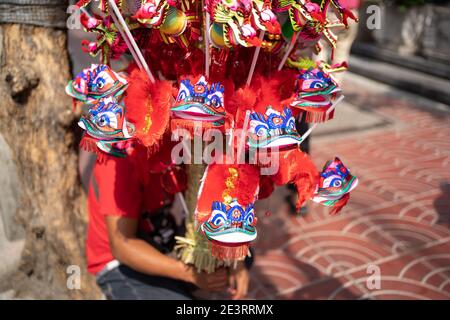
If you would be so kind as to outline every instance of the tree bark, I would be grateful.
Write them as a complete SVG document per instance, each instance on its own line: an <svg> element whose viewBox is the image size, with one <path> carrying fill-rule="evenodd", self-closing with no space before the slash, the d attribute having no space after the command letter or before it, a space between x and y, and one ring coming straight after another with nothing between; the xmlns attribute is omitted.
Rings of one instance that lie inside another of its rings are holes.
<svg viewBox="0 0 450 320"><path fill-rule="evenodd" d="M48 28L13 24L2 24L0 30L0 132L12 151L12 157L17 168L20 183L21 197L16 218L26 231L26 239L19 270L10 278L9 284L18 297L39 298L99 298L99 291L92 277L87 275L85 263L84 246L86 219L86 203L77 172L77 156L79 131L76 126L77 118L71 110L71 99L64 93L64 87L70 78L69 61L66 46L66 31ZM68 277L67 267L71 265L78 265L81 271L81 290L69 290L66 285ZM8 284L2 284L3 290L8 289Z"/></svg>

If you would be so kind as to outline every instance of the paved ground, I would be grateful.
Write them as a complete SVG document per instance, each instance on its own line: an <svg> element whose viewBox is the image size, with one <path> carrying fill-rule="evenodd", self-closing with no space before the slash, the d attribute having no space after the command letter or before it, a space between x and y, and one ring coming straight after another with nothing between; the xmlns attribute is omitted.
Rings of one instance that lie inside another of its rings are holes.
<svg viewBox="0 0 450 320"><path fill-rule="evenodd" d="M251 298L283 299L450 299L450 156L450 108L391 88L349 73L344 82L345 102L338 109L336 119L322 126L315 134L312 141L312 157L319 167L328 159L337 154L359 179L359 185L352 195L349 205L337 216L329 216L326 208L311 204L305 217L291 217L280 207L279 202L286 190L278 189L276 198L262 203L258 207L273 208L268 212L259 209L257 252L250 293ZM379 267L381 274L381 289L368 289L366 280L371 274L373 266Z"/></svg>

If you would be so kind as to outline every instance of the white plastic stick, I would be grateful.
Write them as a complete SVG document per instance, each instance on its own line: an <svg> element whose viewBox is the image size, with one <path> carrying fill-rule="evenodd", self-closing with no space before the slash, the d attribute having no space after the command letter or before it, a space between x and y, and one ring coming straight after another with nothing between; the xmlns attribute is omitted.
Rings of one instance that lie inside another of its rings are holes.
<svg viewBox="0 0 450 320"><path fill-rule="evenodd" d="M91 14L83 7L78 8L81 9L79 10L86 14L89 18L93 18Z"/></svg>
<svg viewBox="0 0 450 320"><path fill-rule="evenodd" d="M342 96L341 94L339 97L333 104L326 112L326 116L328 116L344 98L343 94ZM302 135L302 141L301 140L300 145L301 143L306 140L306 139L316 127L317 127L318 123L314 123L305 133L306 134Z"/></svg>
<svg viewBox="0 0 450 320"><path fill-rule="evenodd" d="M210 41L209 37L210 21L210 15L206 10L205 19L205 28L204 32L205 42L205 75L207 79L209 78L210 60Z"/></svg>
<svg viewBox="0 0 450 320"><path fill-rule="evenodd" d="M240 137L237 154L237 160L240 161L240 159L241 155L244 150L245 146L245 141L248 124L249 122L250 110L247 110L246 113L242 130Z"/></svg>
<svg viewBox="0 0 450 320"><path fill-rule="evenodd" d="M234 131L233 126L232 126L229 131L229 134L231 138L229 140L228 144L228 148L232 148L231 147L233 144L234 135Z"/></svg>
<svg viewBox="0 0 450 320"><path fill-rule="evenodd" d="M189 212L183 193L181 192L179 192L175 194L178 196L178 197L180 201L186 216L190 215L189 214Z"/></svg>
<svg viewBox="0 0 450 320"><path fill-rule="evenodd" d="M112 16L117 28L121 34L129 50L132 55L134 60L140 69L143 70L144 68L140 61L129 40L122 28L118 22L117 18L113 12L111 12L111 16Z"/></svg>
<svg viewBox="0 0 450 320"><path fill-rule="evenodd" d="M279 65L278 70L279 71L282 69L286 61L294 47L297 41L298 36L299 32L297 33L295 33L294 37L288 47Z"/></svg>
<svg viewBox="0 0 450 320"><path fill-rule="evenodd" d="M108 0L109 3L112 9L111 15L117 26L128 47L132 53L134 58L140 67L144 69L148 75L151 82L155 84L155 79L148 66L130 31L114 0ZM134 51L136 55L133 54L133 50Z"/></svg>
<svg viewBox="0 0 450 320"><path fill-rule="evenodd" d="M256 64L260 51L261 47L259 46L257 47L256 48L253 57L250 70L248 76L246 84L248 86L250 85L254 72ZM264 36L265 32L266 31L261 31L260 33L259 40L263 41L262 40Z"/></svg>

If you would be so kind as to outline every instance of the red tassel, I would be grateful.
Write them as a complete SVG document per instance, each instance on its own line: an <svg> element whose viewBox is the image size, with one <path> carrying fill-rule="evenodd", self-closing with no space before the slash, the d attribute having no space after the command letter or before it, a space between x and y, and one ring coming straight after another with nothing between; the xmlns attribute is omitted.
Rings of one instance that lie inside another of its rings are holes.
<svg viewBox="0 0 450 320"><path fill-rule="evenodd" d="M172 132L178 129L184 129L188 131L192 136L203 136L203 134L206 134L204 138L207 139L212 137L212 132L208 132L209 129L216 129L224 132L226 127L224 125L216 126L211 122L205 121L201 121L201 126L195 126L193 121L184 119L178 119L174 118L170 120L170 128Z"/></svg>
<svg viewBox="0 0 450 320"><path fill-rule="evenodd" d="M79 145L80 149L84 150L88 152L96 154L98 162L103 163L107 157L108 156L97 147L97 140L85 134L84 134L81 140Z"/></svg>
<svg viewBox="0 0 450 320"><path fill-rule="evenodd" d="M211 247L212 256L220 260L236 260L244 258L247 256L249 249L249 243L241 243L237 244L227 243L220 243L222 242L212 240L211 243L212 249Z"/></svg>
<svg viewBox="0 0 450 320"><path fill-rule="evenodd" d="M326 108L291 108L295 110L297 109L302 110L299 112L303 112L305 116L305 121L308 123L319 123L324 122L330 120L334 118L334 111L336 110L332 110L327 116L327 113L328 107Z"/></svg>
<svg viewBox="0 0 450 320"><path fill-rule="evenodd" d="M335 215L339 213L342 209L348 202L350 198L350 193L347 193L337 202L335 204L332 208L330 212L330 215Z"/></svg>
<svg viewBox="0 0 450 320"><path fill-rule="evenodd" d="M81 149L85 150L85 151L93 153L97 153L98 151L98 149L96 143L97 141L94 139L90 137L85 134L82 138L79 145Z"/></svg>

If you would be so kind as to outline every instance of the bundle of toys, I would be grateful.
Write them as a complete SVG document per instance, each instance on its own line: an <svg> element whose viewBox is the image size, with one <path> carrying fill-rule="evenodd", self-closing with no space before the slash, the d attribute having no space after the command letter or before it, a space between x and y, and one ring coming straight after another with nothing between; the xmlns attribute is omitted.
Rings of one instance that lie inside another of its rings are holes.
<svg viewBox="0 0 450 320"><path fill-rule="evenodd" d="M346 27L355 17L336 0L322 0L320 4L309 0L149 0L132 1L102 0L97 8L88 0L80 0L77 5L81 11L81 21L85 31L98 34L95 42L83 41L85 51L99 58L99 63L86 68L67 84L66 91L79 104L84 104L88 111L80 118L79 125L84 131L81 147L98 155L98 161L110 156L129 157L136 146L147 148L149 160L167 152L173 145L162 137L181 128L195 136L212 136L211 130L222 134L227 151L215 151L213 162L208 163L199 187L195 212L187 213L187 236L178 239L177 249L182 260L209 272L219 265L244 258L257 235L254 203L271 195L275 185L295 184L298 194L298 209L307 199L325 205L336 215L348 201L350 191L356 187L358 181L338 158L326 163L320 173L307 154L301 151L300 145L317 125L332 119L337 105L343 98L342 91L332 74L347 69L346 61L333 64L301 56L305 47L319 53L324 41L334 49L339 41L331 30ZM160 186L181 197L186 188L184 173L186 167L173 160L166 164ZM121 56L129 57L130 65L126 70L113 70L111 66ZM297 123L302 120L312 125L303 136L297 130ZM276 160L276 167L257 156L262 153ZM336 21L328 19L329 15L336 16Z"/></svg>

